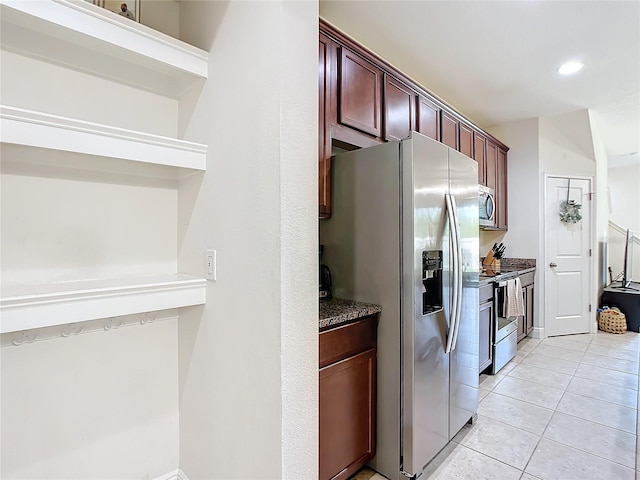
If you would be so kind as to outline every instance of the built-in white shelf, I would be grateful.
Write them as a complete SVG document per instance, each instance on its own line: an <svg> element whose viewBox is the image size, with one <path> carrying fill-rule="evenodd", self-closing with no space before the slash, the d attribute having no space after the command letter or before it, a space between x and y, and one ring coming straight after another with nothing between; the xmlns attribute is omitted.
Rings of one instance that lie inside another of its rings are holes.
<svg viewBox="0 0 640 480"><path fill-rule="evenodd" d="M171 275L135 278L91 280L34 285L2 287L0 302L0 333L5 333L93 320L204 304L206 297L206 280L179 274Z"/></svg>
<svg viewBox="0 0 640 480"><path fill-rule="evenodd" d="M41 148L96 156L199 171L204 171L206 167L207 146L202 144L125 129L58 116L45 113L6 106L0 106L0 139L2 143Z"/></svg>
<svg viewBox="0 0 640 480"><path fill-rule="evenodd" d="M3 49L95 75L125 84L178 99L197 79L206 79L208 74L208 52L84 1L56 0L0 0L0 17Z"/></svg>

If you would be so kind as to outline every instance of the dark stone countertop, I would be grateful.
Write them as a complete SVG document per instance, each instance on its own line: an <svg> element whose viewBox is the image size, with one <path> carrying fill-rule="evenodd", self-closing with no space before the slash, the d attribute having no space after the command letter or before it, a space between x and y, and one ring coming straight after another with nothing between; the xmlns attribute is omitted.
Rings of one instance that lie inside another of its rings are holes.
<svg viewBox="0 0 640 480"><path fill-rule="evenodd" d="M534 266L515 270L512 266L510 271L502 274L491 277L487 277L481 276L479 279L479 285L480 287L493 283L491 282L499 281L503 278L508 276L512 276L514 272L517 272L517 275L520 276L530 272L534 272L537 268Z"/></svg>
<svg viewBox="0 0 640 480"><path fill-rule="evenodd" d="M363 317L381 312L381 306L373 304L366 303L343 299L334 298L327 300L321 298L319 309L319 326L320 330L325 330L331 327L335 327Z"/></svg>

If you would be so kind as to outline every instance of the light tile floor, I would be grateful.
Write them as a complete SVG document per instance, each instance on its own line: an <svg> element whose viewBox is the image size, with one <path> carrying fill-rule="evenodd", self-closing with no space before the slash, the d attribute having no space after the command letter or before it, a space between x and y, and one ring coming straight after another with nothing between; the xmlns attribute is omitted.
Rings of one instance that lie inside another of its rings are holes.
<svg viewBox="0 0 640 480"><path fill-rule="evenodd" d="M480 379L480 403L476 425L464 427L453 440L429 465L421 480L480 479L511 480L639 480L640 452L637 437L640 426L638 385L640 334L628 332L622 336L600 332L595 334L554 337L543 340L525 339L518 346L518 355L496 375L482 375ZM383 476L365 467L351 480L385 480Z"/></svg>

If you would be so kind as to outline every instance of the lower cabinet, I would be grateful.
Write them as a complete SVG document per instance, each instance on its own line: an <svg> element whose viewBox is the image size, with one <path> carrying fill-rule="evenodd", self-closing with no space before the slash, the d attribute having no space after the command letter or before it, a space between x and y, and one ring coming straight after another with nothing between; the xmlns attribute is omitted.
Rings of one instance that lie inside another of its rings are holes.
<svg viewBox="0 0 640 480"><path fill-rule="evenodd" d="M333 479L340 480L349 478L375 456L376 379L376 341L377 315L347 325L320 333L319 414L319 480Z"/></svg>
<svg viewBox="0 0 640 480"><path fill-rule="evenodd" d="M534 284L532 283L524 287L525 293L525 326L527 335L533 331L534 323Z"/></svg>
<svg viewBox="0 0 640 480"><path fill-rule="evenodd" d="M479 298L480 298L479 313L479 372L483 371L487 368L492 365L493 357L493 351L492 347L493 339L494 312L493 291L493 284L480 287Z"/></svg>
<svg viewBox="0 0 640 480"><path fill-rule="evenodd" d="M534 315L534 271L520 276L522 288L524 310L525 314L523 317L518 317L518 326L517 341L519 342L531 333L533 329Z"/></svg>

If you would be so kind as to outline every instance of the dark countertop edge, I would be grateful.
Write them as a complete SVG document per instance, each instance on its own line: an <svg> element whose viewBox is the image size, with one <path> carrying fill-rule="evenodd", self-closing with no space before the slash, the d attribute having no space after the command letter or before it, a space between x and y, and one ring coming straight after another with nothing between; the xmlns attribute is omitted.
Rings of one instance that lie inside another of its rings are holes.
<svg viewBox="0 0 640 480"><path fill-rule="evenodd" d="M493 282L498 281L503 277L509 275L513 275L513 271L500 275L497 275L493 277L483 278L479 278L479 286L483 286L491 284ZM529 268L524 268L516 271L519 277L523 275L531 272L535 272L536 267L527 267Z"/></svg>
<svg viewBox="0 0 640 480"><path fill-rule="evenodd" d="M323 331L356 321L369 316L379 314L382 309L380 305L373 304L344 299L334 299L328 300L320 300L325 303L325 316L319 311L319 325L320 331Z"/></svg>

